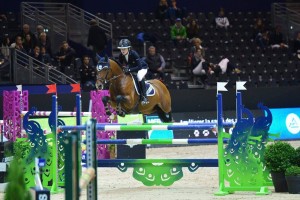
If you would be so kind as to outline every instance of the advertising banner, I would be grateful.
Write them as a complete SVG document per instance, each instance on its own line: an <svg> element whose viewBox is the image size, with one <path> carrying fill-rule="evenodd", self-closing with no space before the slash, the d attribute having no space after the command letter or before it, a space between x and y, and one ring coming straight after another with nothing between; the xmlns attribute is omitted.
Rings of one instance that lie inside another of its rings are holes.
<svg viewBox="0 0 300 200"><path fill-rule="evenodd" d="M271 113L272 113L273 119L272 124L269 130L269 133L276 134L280 134L280 138L275 138L273 139L287 140L296 139L300 139L300 108L279 108L277 109L270 109Z"/></svg>
<svg viewBox="0 0 300 200"><path fill-rule="evenodd" d="M281 140L285 140L300 139L300 108L272 108L270 110L272 114L273 120L269 132L271 134L270 138ZM159 131L148 131L149 138L167 138L171 139L194 138L217 138L217 133L212 130L185 130L163 131L157 130ZM184 113L173 113L173 118L175 122L204 123L217 123L216 116L216 112L188 112ZM236 115L235 111L224 111L224 121L236 123ZM145 116L145 123L160 123L160 119L155 114L150 116ZM262 110L255 110L250 112L252 112L255 118L263 115ZM232 133L232 128L226 128L225 131L229 133Z"/></svg>

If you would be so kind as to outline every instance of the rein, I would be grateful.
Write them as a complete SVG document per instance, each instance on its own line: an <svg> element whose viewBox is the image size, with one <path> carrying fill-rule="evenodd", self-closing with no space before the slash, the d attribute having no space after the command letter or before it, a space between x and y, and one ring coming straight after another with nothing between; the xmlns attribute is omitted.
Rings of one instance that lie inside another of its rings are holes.
<svg viewBox="0 0 300 200"><path fill-rule="evenodd" d="M110 71L111 70L107 70L106 74L104 79L101 79L104 81L105 85L106 84L112 81L113 80L114 80L123 75L123 74L116 75L111 78L107 80L107 77ZM97 80L102 80L100 79Z"/></svg>
<svg viewBox="0 0 300 200"><path fill-rule="evenodd" d="M109 82L115 79L116 79L122 75L123 74L118 74L120 75L114 76L110 79L107 81Z"/></svg>

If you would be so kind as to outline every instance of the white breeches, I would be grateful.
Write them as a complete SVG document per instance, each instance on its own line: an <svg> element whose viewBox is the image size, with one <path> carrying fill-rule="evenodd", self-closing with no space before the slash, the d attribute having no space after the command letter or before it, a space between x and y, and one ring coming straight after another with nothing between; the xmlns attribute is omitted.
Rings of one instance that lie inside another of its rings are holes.
<svg viewBox="0 0 300 200"><path fill-rule="evenodd" d="M137 75L138 81L140 81L144 78L147 73L147 70L149 69L142 69L138 71Z"/></svg>

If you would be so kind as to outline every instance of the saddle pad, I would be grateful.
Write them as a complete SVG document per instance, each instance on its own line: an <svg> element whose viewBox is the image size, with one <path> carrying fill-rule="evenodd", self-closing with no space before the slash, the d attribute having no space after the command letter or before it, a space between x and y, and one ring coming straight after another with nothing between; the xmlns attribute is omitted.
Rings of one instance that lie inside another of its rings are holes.
<svg viewBox="0 0 300 200"><path fill-rule="evenodd" d="M155 88L147 81L145 81L146 91L146 95L149 96L154 96L155 94ZM140 95L137 85L137 83L138 85L137 80L133 79L135 78L133 77L132 76L134 85L136 91L138 95Z"/></svg>

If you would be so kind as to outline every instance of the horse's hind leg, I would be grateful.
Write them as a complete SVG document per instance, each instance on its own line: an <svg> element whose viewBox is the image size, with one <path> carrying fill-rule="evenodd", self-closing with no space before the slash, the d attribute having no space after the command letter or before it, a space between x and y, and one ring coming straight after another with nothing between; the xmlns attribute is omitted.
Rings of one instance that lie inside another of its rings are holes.
<svg viewBox="0 0 300 200"><path fill-rule="evenodd" d="M172 120L172 114L171 112L167 113L166 113L158 106L156 106L156 110L159 117L161 121L165 123L170 122L172 122L173 118Z"/></svg>

